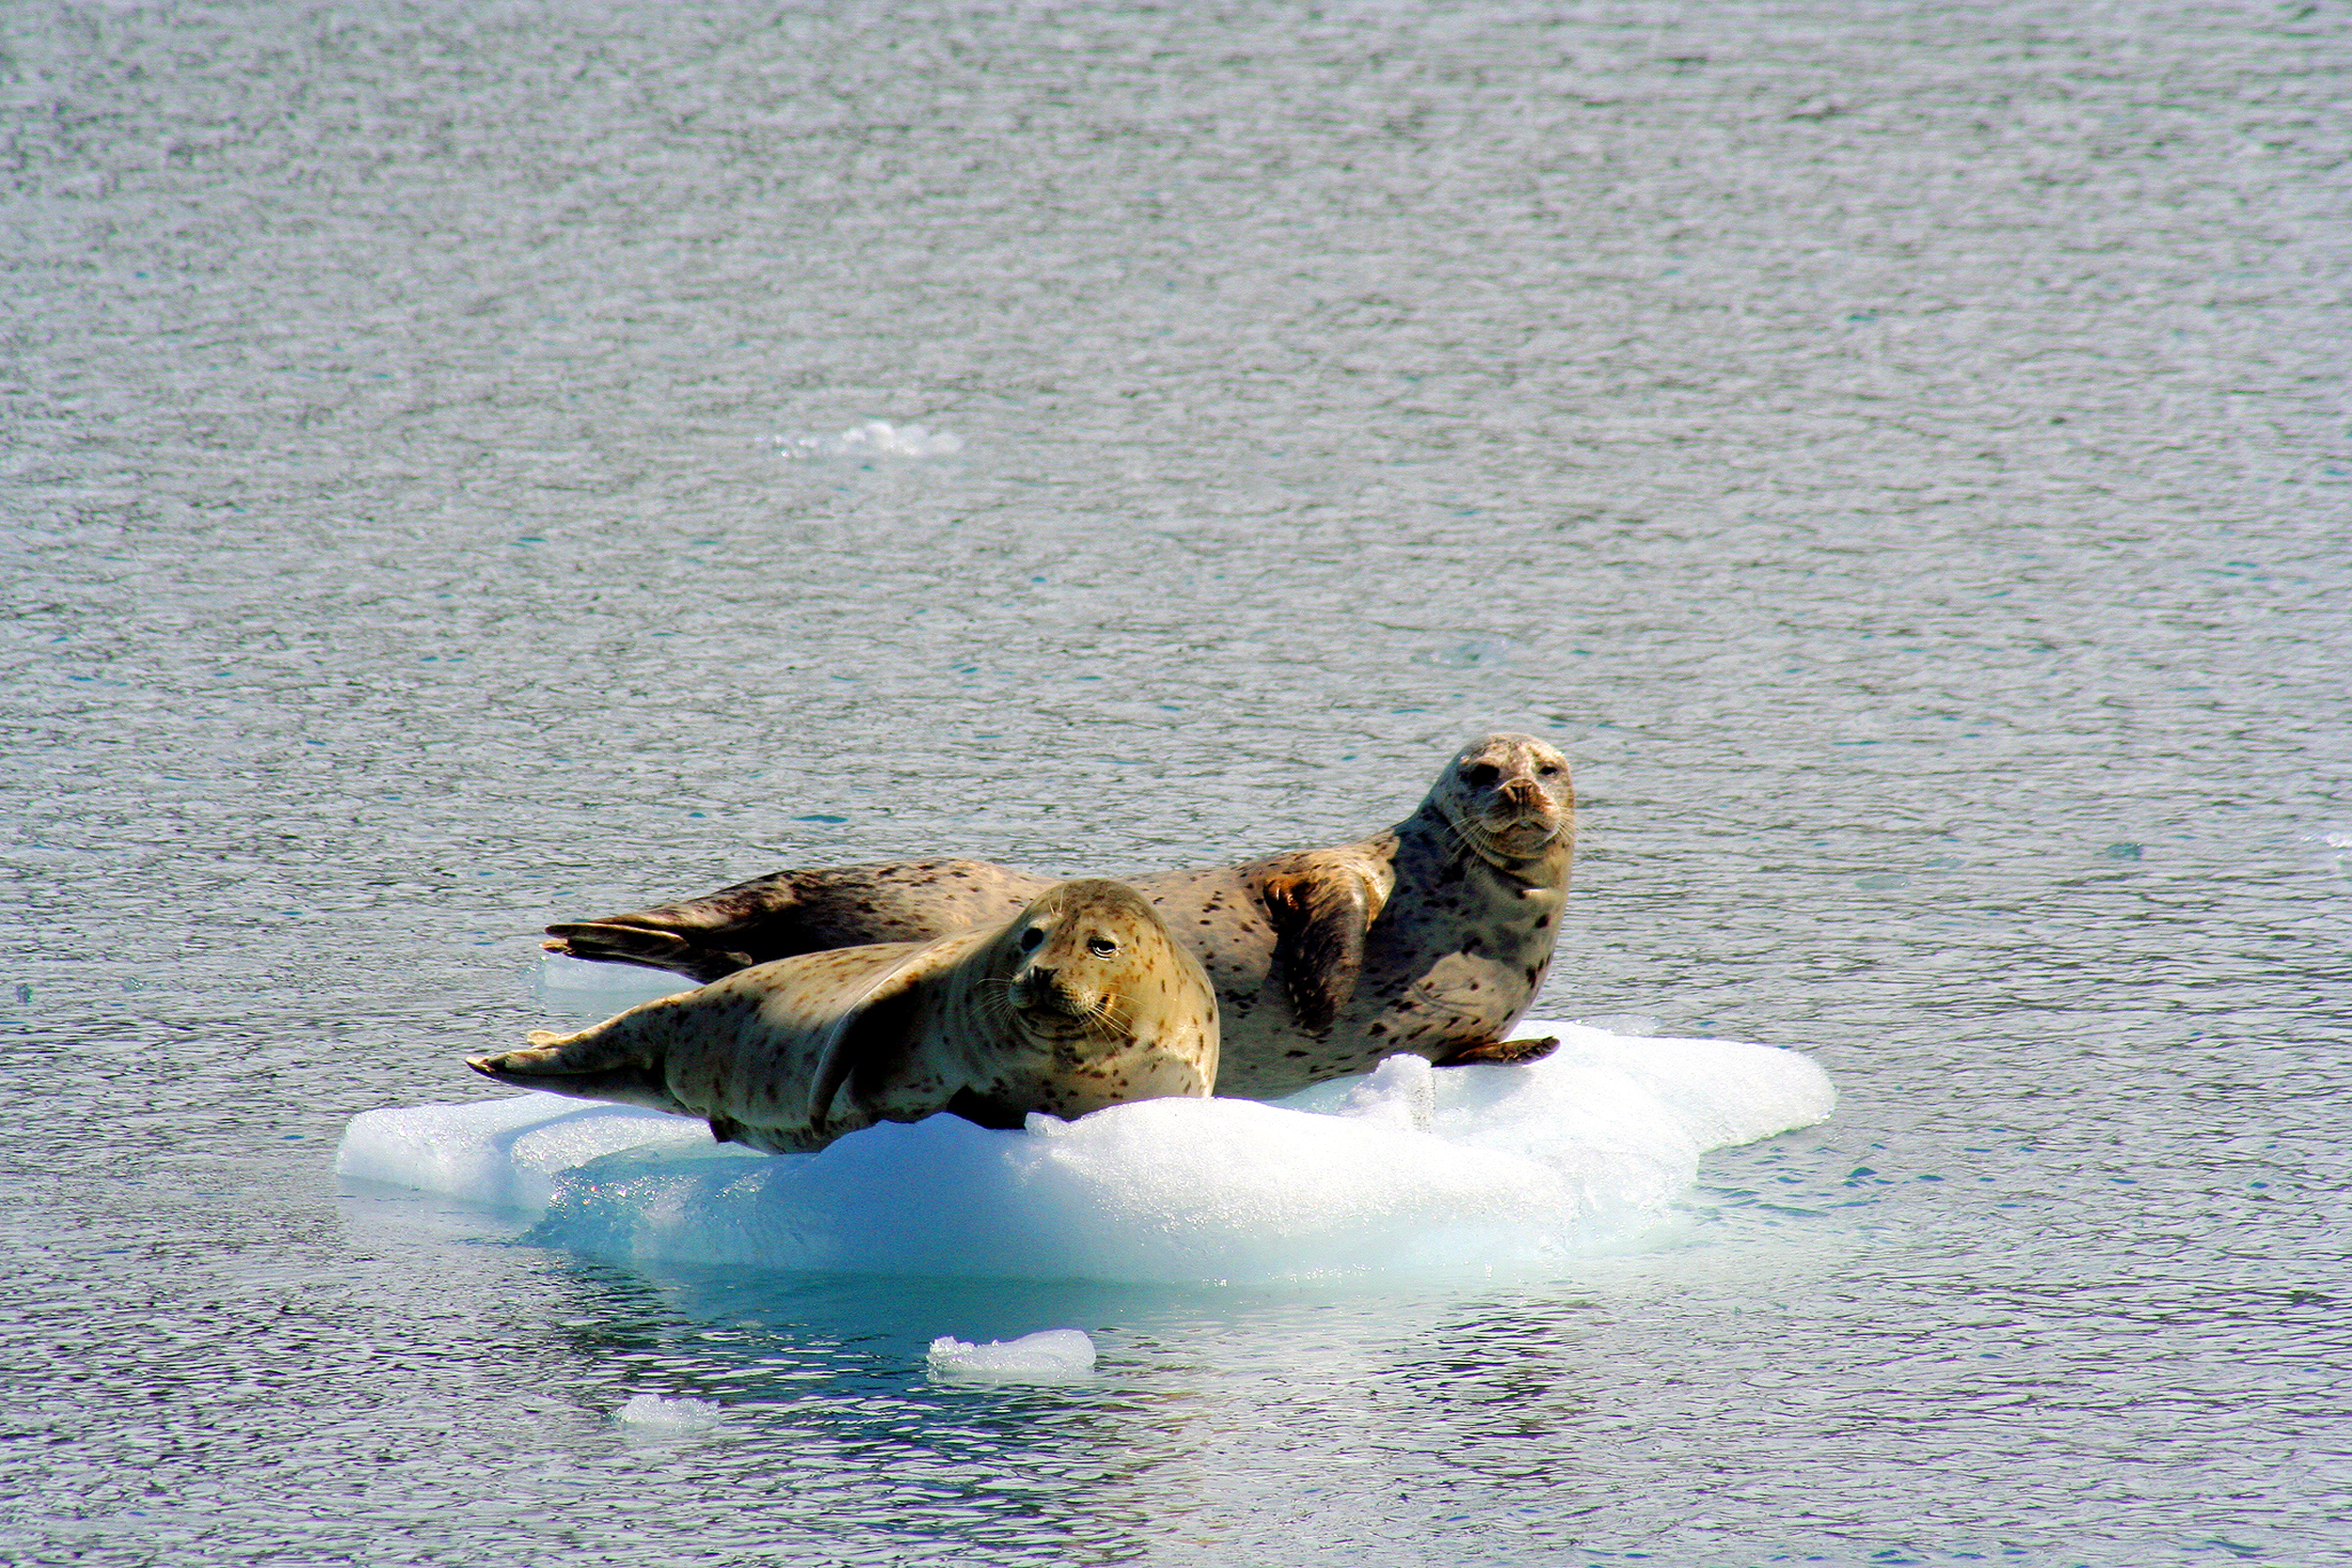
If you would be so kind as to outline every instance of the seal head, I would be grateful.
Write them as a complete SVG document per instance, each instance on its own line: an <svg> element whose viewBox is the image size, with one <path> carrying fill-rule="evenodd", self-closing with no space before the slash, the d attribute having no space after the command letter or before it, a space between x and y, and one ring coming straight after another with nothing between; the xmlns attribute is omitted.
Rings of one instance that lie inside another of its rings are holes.
<svg viewBox="0 0 2352 1568"><path fill-rule="evenodd" d="M1461 847L1496 869L1519 874L1566 855L1573 847L1574 810L1568 761L1561 752L1534 736L1518 734L1493 734L1467 745L1433 784L1422 810L1440 822ZM1547 869L1539 879L1552 880Z"/></svg>
<svg viewBox="0 0 2352 1568"><path fill-rule="evenodd" d="M984 1125L1004 1125L1003 1107L1071 1117L1130 1100L1210 1093L1218 1067L1217 994L1198 959L1174 939L1157 910L1138 893L1120 882L1089 878L1058 884L1035 899L990 943L977 993L995 1017L993 1029L974 1032L1023 1040L1026 1050L998 1049L968 1074L973 1099L955 1108Z"/></svg>

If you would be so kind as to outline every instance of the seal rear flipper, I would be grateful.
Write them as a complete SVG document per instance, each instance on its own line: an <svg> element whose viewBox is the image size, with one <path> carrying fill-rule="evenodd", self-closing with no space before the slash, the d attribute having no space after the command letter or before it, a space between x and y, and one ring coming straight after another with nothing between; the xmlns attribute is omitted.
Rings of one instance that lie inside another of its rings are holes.
<svg viewBox="0 0 2352 1568"><path fill-rule="evenodd" d="M550 940L543 943L545 949L591 961L623 963L672 972L707 983L750 966L755 960L747 953L698 943L677 931L660 929L619 922L564 923L547 927Z"/></svg>
<svg viewBox="0 0 2352 1568"><path fill-rule="evenodd" d="M1276 934L1275 967L1288 994L1299 1027L1311 1036L1327 1034L1355 990L1361 971L1367 932L1380 907L1363 878L1350 868L1310 865L1299 871L1272 874L1263 880L1261 895Z"/></svg>
<svg viewBox="0 0 2352 1568"><path fill-rule="evenodd" d="M646 1067L635 1065L586 1072L559 1072L516 1070L501 1065L511 1058L541 1054L533 1051L467 1058L469 1068L509 1086L596 1101L639 1106L676 1114L688 1114L686 1110Z"/></svg>

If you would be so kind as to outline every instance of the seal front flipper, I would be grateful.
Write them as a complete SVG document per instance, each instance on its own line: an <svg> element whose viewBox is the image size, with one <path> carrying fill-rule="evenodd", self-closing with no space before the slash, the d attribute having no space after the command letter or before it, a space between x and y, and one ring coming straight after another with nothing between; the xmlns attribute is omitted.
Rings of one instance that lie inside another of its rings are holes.
<svg viewBox="0 0 2352 1568"><path fill-rule="evenodd" d="M1560 1041L1556 1036L1502 1041L1489 1041L1459 1048L1437 1059L1433 1065L1442 1067L1489 1064L1503 1065L1530 1062L1547 1057L1559 1047Z"/></svg>
<svg viewBox="0 0 2352 1568"><path fill-rule="evenodd" d="M820 1133L833 1125L834 1105L847 1086L849 1102L840 1130L846 1132L870 1125L876 1117L866 1107L901 1063L922 1011L916 985L963 960L996 933L977 930L928 944L880 975L829 1029L820 1047L805 1106L806 1124Z"/></svg>
<svg viewBox="0 0 2352 1568"><path fill-rule="evenodd" d="M1295 870L1269 874L1262 884L1261 896L1276 934L1275 961L1300 1029L1314 1037L1327 1034L1354 992L1362 969L1367 934L1381 903L1364 878L1350 867L1316 865L1311 861Z"/></svg>

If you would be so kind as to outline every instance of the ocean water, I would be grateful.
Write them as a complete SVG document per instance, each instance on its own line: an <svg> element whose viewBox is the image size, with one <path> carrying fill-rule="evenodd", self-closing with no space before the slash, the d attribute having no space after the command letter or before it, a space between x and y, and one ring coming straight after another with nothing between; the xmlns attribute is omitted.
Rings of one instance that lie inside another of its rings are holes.
<svg viewBox="0 0 2352 1568"><path fill-rule="evenodd" d="M7 1137L0 1157L0 1560L20 1563L1531 1564L2323 1564L2352 1555L2352 16L2342 4L1056 5L61 4L0 7L0 504ZM1656 1227L1540 1269L1218 1286L832 1274L596 1257L481 1207L338 1183L334 1150L357 1114L486 1097L460 1058L577 1009L536 929L774 868L946 849L1109 875L1351 837L1401 817L1460 741L1494 726L1545 733L1577 763L1583 840L1561 955L1537 1011L1626 1037L1720 1037L1804 1050L1840 1095L1821 1125L1709 1155ZM930 1347L1085 1333L1091 1375L1050 1386L934 1376Z"/></svg>

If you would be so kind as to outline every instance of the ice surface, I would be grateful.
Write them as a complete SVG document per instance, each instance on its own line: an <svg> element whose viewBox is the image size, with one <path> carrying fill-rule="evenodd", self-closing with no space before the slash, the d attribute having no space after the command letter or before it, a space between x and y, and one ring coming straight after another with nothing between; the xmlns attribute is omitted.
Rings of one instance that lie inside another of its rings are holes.
<svg viewBox="0 0 2352 1568"><path fill-rule="evenodd" d="M881 420L872 420L833 436L776 437L780 448L788 453L807 457L881 456L923 457L953 456L963 449L963 438L948 432L931 433L920 424L898 426Z"/></svg>
<svg viewBox="0 0 2352 1568"><path fill-rule="evenodd" d="M1064 1383L1083 1380L1091 1374L1096 1354L1092 1340L1082 1331L1065 1329L1038 1332L1009 1341L992 1341L975 1344L942 1336L930 1342L927 1363L932 1375L949 1381L990 1383Z"/></svg>
<svg viewBox="0 0 2352 1568"><path fill-rule="evenodd" d="M711 1431L721 1423L724 1407L715 1402L692 1398L666 1398L651 1394L639 1394L628 1400L615 1415L615 1422L631 1435L658 1440L695 1435Z"/></svg>
<svg viewBox="0 0 2352 1568"><path fill-rule="evenodd" d="M1590 1027L1528 1021L1519 1032L1559 1035L1561 1049L1539 1063L1437 1070L1408 1055L1271 1105L1234 1100L1160 1100L1113 1107L1069 1122L1034 1116L1024 1132L988 1131L950 1116L867 1129L812 1155L766 1155L713 1143L699 1121L534 1094L483 1102L368 1112L352 1119L337 1164L343 1177L438 1193L540 1218L533 1240L608 1258L821 1271L1157 1282L1269 1282L1324 1276L1536 1265L1620 1243L1653 1226L1692 1180L1700 1154L1825 1119L1836 1097L1822 1071L1796 1053L1726 1041L1629 1038Z"/></svg>

